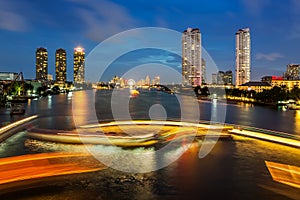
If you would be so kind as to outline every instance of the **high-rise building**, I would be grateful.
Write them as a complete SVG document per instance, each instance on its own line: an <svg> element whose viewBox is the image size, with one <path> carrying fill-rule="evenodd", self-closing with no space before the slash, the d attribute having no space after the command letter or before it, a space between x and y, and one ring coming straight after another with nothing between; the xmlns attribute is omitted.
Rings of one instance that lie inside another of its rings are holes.
<svg viewBox="0 0 300 200"><path fill-rule="evenodd" d="M85 57L85 53L83 48L79 47L78 47L74 49L74 83L78 83L81 84L85 82L85 63L84 65Z"/></svg>
<svg viewBox="0 0 300 200"><path fill-rule="evenodd" d="M212 83L213 85L217 84L217 75L218 74L214 73L212 75Z"/></svg>
<svg viewBox="0 0 300 200"><path fill-rule="evenodd" d="M150 83L150 78L148 74L145 79L145 85L148 85L149 87Z"/></svg>
<svg viewBox="0 0 300 200"><path fill-rule="evenodd" d="M65 83L66 81L66 70L67 66L66 61L66 50L60 48L56 50L55 59L56 57L56 81L59 83Z"/></svg>
<svg viewBox="0 0 300 200"><path fill-rule="evenodd" d="M243 84L250 81L250 65L251 55L250 36L250 31L249 27L244 29L239 29L236 34L236 81L235 79L236 86Z"/></svg>
<svg viewBox="0 0 300 200"><path fill-rule="evenodd" d="M201 64L201 80L202 84L205 84L206 82L206 62L202 57Z"/></svg>
<svg viewBox="0 0 300 200"><path fill-rule="evenodd" d="M224 85L224 77L225 73L222 71L218 71L217 76L217 84L220 85Z"/></svg>
<svg viewBox="0 0 300 200"><path fill-rule="evenodd" d="M233 83L233 74L231 70L229 70L225 72L224 76L223 81L225 85L232 85Z"/></svg>
<svg viewBox="0 0 300 200"><path fill-rule="evenodd" d="M284 79L289 80L299 80L300 78L300 65L298 64L289 64L288 66L287 64L286 72L284 74Z"/></svg>
<svg viewBox="0 0 300 200"><path fill-rule="evenodd" d="M37 48L36 53L36 80L45 81L47 80L48 70L48 53L46 48L40 47L41 48Z"/></svg>
<svg viewBox="0 0 300 200"><path fill-rule="evenodd" d="M191 29L193 28L189 28L183 32L182 37L182 84L186 86L194 86L201 85L201 66L202 68L201 61L201 34L199 29L197 28Z"/></svg>

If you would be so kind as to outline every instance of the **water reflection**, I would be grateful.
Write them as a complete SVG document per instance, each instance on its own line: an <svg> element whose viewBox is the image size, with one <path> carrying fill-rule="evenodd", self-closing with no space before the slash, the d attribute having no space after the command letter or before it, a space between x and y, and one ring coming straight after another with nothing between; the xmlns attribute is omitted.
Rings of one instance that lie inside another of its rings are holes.
<svg viewBox="0 0 300 200"><path fill-rule="evenodd" d="M95 102L91 100L94 96L93 91L80 91L75 93L74 94L72 102L72 111L73 119L76 125L77 126L84 125L90 123L90 120L96 120L95 105L90 102Z"/></svg>
<svg viewBox="0 0 300 200"><path fill-rule="evenodd" d="M294 127L296 134L297 132L300 136L300 110L295 110L295 116L294 120L295 128Z"/></svg>

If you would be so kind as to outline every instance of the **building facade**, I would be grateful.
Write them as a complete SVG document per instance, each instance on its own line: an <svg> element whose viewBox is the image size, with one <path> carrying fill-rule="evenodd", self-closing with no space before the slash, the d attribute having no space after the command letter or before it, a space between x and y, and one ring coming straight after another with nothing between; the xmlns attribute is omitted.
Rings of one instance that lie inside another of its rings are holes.
<svg viewBox="0 0 300 200"><path fill-rule="evenodd" d="M299 71L300 65L298 64L289 64L288 66L287 64L286 72L284 74L284 79L289 80L299 80L300 78L300 69Z"/></svg>
<svg viewBox="0 0 300 200"><path fill-rule="evenodd" d="M46 81L47 80L48 70L48 53L46 48L40 47L41 48L37 48L36 53L36 80L42 81Z"/></svg>
<svg viewBox="0 0 300 200"><path fill-rule="evenodd" d="M217 79L216 84L219 85L224 85L224 77L225 73L222 71L218 71L217 75Z"/></svg>
<svg viewBox="0 0 300 200"><path fill-rule="evenodd" d="M79 47L78 47L74 49L74 73L73 77L74 79L74 83L81 84L85 82L85 53L83 48Z"/></svg>
<svg viewBox="0 0 300 200"><path fill-rule="evenodd" d="M217 73L213 73L212 76L212 80L211 84L214 85L218 84L217 83Z"/></svg>
<svg viewBox="0 0 300 200"><path fill-rule="evenodd" d="M296 87L300 88L300 80L272 80L271 83L272 87L276 87L274 86L280 87L284 87L288 90L292 90L295 86Z"/></svg>
<svg viewBox="0 0 300 200"><path fill-rule="evenodd" d="M66 71L67 67L66 56L66 50L60 48L56 50L55 59L56 57L56 71L55 69L56 75L56 82L62 84L66 82Z"/></svg>
<svg viewBox="0 0 300 200"><path fill-rule="evenodd" d="M284 80L284 77L280 76L265 76L261 78L261 82L265 82L271 84L273 83L271 82L277 80L280 81Z"/></svg>
<svg viewBox="0 0 300 200"><path fill-rule="evenodd" d="M225 72L224 75L223 81L225 85L232 85L233 83L233 74L231 70L229 70Z"/></svg>
<svg viewBox="0 0 300 200"><path fill-rule="evenodd" d="M18 73L12 72L0 72L0 81L12 81L16 79L18 75Z"/></svg>
<svg viewBox="0 0 300 200"><path fill-rule="evenodd" d="M250 76L251 56L250 31L249 27L244 29L239 29L236 34L236 76L235 85L238 86L250 81Z"/></svg>
<svg viewBox="0 0 300 200"><path fill-rule="evenodd" d="M202 81L201 80L201 70L202 66L201 61L202 61L201 52L201 34L199 29L197 28L191 29L193 28L189 28L183 32L182 37L182 84L185 86L194 86L201 85Z"/></svg>
<svg viewBox="0 0 300 200"><path fill-rule="evenodd" d="M269 83L263 82L256 82L252 81L254 82L248 82L238 86L238 87L240 90L253 91L258 92L256 93L263 92L264 90L268 90L272 89L272 87Z"/></svg>
<svg viewBox="0 0 300 200"><path fill-rule="evenodd" d="M206 76L206 62L202 57L201 63L201 67L202 65L201 70L201 82L202 84L206 84L207 83Z"/></svg>

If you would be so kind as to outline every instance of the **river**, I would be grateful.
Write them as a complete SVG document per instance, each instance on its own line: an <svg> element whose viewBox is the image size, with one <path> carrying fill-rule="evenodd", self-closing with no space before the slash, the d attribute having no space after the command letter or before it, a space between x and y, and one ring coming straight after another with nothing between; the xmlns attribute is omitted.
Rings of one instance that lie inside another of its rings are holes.
<svg viewBox="0 0 300 200"><path fill-rule="evenodd" d="M299 189L273 181L264 161L269 161L300 166L300 150L295 148L258 140L235 136L233 140L219 140L209 154L205 157L200 159L198 155L199 150L204 143L201 139L197 140L180 158L168 166L161 169L146 173L128 173L109 168L101 171L76 175L69 175L51 179L30 188L22 189L18 192L13 192L0 195L1 199L148 199L265 199L300 199ZM96 91L94 105L89 104L86 100L92 100L91 91L81 91L65 94L43 97L38 100L30 100L27 105L25 116L39 114L39 122L34 124L42 128L71 129L75 128L74 113L85 113L85 117L91 114L86 108L95 108L97 119L101 121L110 121L116 118L111 109L111 91ZM201 101L199 105L200 120L223 119L220 115L225 114L225 123L257 127L300 135L299 112L290 110L285 111L272 108L240 103L236 104L216 103ZM144 119L150 117L180 121L183 113L181 106L189 106L189 96L186 104L180 104L178 98L186 98L160 92L142 91L138 97L129 100L128 110L132 119ZM40 141L27 138L25 132L20 132L10 138L0 145L0 157L5 157L24 154L57 151L65 151L80 152L84 148L80 145L63 144ZM98 151L119 151L121 155L124 152L151 152L155 155L154 148L145 148L123 149L119 147L100 146ZM9 117L9 109L1 108L1 126L18 119L22 116ZM155 166L158 159L150 157L143 164ZM77 119L77 123L89 121L90 119ZM226 108L226 113L219 112L217 108ZM128 160L126 164L130 163L135 164L136 160ZM124 95L130 95L124 90L119 94ZM121 115L122 120L129 116ZM155 108L160 112L156 116ZM193 114L198 109L189 111ZM162 112L160 105L164 108ZM154 109L149 114L149 110Z"/></svg>

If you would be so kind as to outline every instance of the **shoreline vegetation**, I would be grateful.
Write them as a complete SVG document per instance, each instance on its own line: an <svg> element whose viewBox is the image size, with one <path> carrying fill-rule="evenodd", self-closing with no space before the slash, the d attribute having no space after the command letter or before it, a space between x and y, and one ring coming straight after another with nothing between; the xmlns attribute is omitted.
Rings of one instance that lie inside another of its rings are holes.
<svg viewBox="0 0 300 200"><path fill-rule="evenodd" d="M226 101L229 103L234 103L238 102L249 103L256 105L265 106L275 107L280 106L284 106L287 104L278 102L287 102L292 99L296 103L300 102L300 88L296 87L289 91L286 87L278 87L276 86L269 90L264 90L261 92L257 92L253 90L241 90L237 88L211 87L208 85L193 87L183 87L179 85L156 85L148 86L148 89L154 89L154 90L170 94L195 95L197 99L202 100L210 100L217 99L221 101ZM76 90L67 90L61 89L57 86L49 87L44 86L37 89L35 98L43 97L45 96L71 92ZM0 95L0 106L5 106L6 102L11 101L6 97L11 96L18 97L17 92L18 89L10 87L10 92L5 95ZM24 94L28 94L28 90L33 90L33 86L27 84L24 88ZM86 87L82 87L77 90L86 90L95 89L90 85L86 85ZM142 90L146 87L137 87L138 90ZM115 87L104 88L107 89L114 89ZM20 97L27 97L23 95L19 96ZM97 88L97 90L102 90L101 88Z"/></svg>
<svg viewBox="0 0 300 200"><path fill-rule="evenodd" d="M193 89L198 99L207 99L205 98L213 99L217 99L224 100L230 102L240 102L249 103L257 105L277 107L278 106L283 106L287 104L291 100L298 105L300 98L300 88L296 87L290 90L283 86L279 87L276 86L269 90L264 90L261 92L257 92L253 90L241 90L237 88L229 89L225 88L210 88L206 86L204 87L198 87L198 86Z"/></svg>

